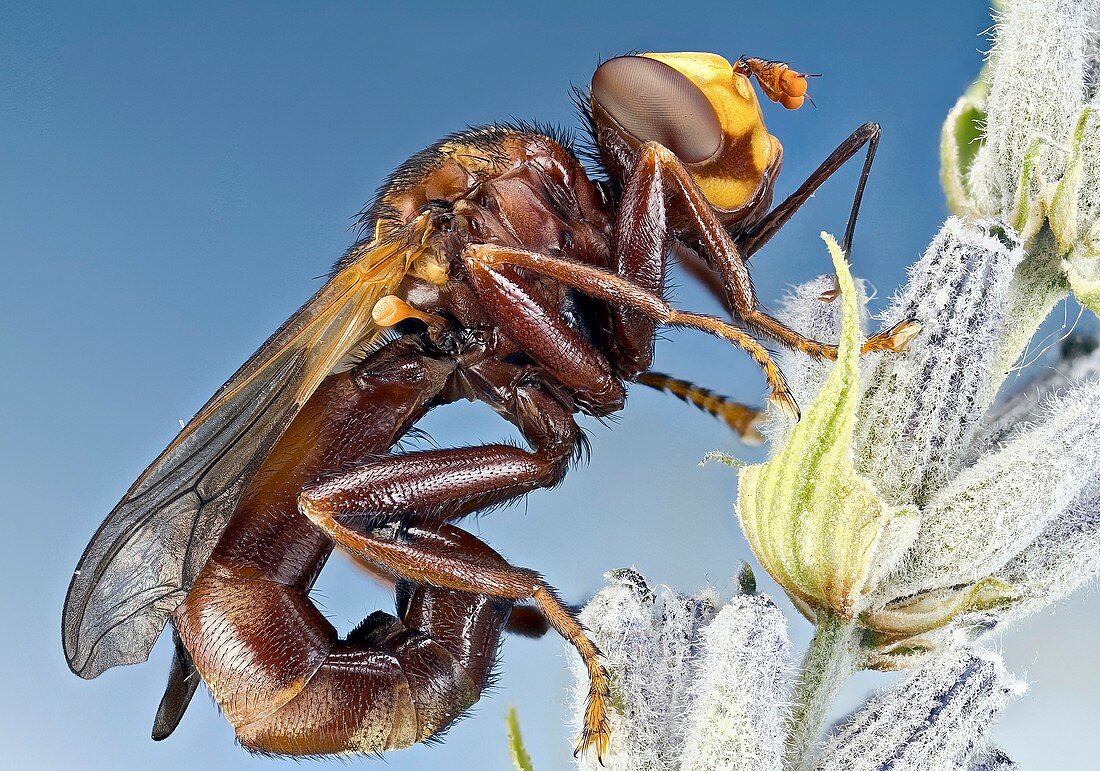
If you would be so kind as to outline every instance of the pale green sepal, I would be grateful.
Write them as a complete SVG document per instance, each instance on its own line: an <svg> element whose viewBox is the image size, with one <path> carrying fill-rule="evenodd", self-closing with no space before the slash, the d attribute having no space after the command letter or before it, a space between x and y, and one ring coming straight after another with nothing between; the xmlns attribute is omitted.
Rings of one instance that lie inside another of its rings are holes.
<svg viewBox="0 0 1100 771"><path fill-rule="evenodd" d="M1100 255L1081 254L1078 250L1074 250L1062 263L1063 269L1071 290L1079 303L1095 313L1100 314Z"/></svg>
<svg viewBox="0 0 1100 771"><path fill-rule="evenodd" d="M894 644L945 626L963 614L1000 607L1018 600L1022 596L1019 588L997 578L986 578L971 585L960 588L949 588L932 590L892 602L883 608L862 613L860 619L863 626L875 633L874 639L878 645Z"/></svg>
<svg viewBox="0 0 1100 771"><path fill-rule="evenodd" d="M1075 128L1066 171L1051 200L1048 217L1059 254L1064 255L1062 265L1068 284L1079 303L1096 313L1100 313L1100 223L1087 221L1090 215L1089 206L1081 207L1080 201L1096 194L1082 195L1082 185L1095 184L1094 180L1086 180L1084 172L1084 146L1089 122L1095 112L1087 108L1082 113Z"/></svg>
<svg viewBox="0 0 1100 771"><path fill-rule="evenodd" d="M1059 253L1064 254L1080 246L1079 239L1082 226L1088 227L1092 223L1081 223L1079 207L1081 187L1085 182L1083 148L1088 124L1094 110L1084 109L1078 118L1071 139L1069 148L1053 144L1050 140L1042 138L1035 139L1024 156L1013 217L1013 226L1019 233L1023 243L1029 243L1045 223L1049 223ZM1048 145L1066 154L1067 158L1064 171L1057 183L1049 182L1043 175L1039 164L1040 152Z"/></svg>
<svg viewBox="0 0 1100 771"><path fill-rule="evenodd" d="M947 202L952 212L959 216L977 219L982 216L968 189L967 176L981 143L984 122L986 117L981 98L973 93L974 87L960 98L949 112L941 130L940 155L941 164L940 175Z"/></svg>
<svg viewBox="0 0 1100 771"><path fill-rule="evenodd" d="M1046 184L1038 166L1038 160L1045 143L1043 139L1036 139L1031 145L1024 156L1020 176L1017 187L1017 196L1011 226L1018 232L1022 243L1028 243L1036 235L1046 220L1047 210L1045 191Z"/></svg>
<svg viewBox="0 0 1100 771"><path fill-rule="evenodd" d="M1053 195L1049 206L1048 219L1060 253L1067 253L1077 244L1079 235L1078 204L1083 175L1082 146L1088 121L1093 111L1086 108L1082 113L1074 130L1071 147L1066 169Z"/></svg>
<svg viewBox="0 0 1100 771"><path fill-rule="evenodd" d="M896 515L868 480L856 473L851 445L856 407L860 396L858 370L861 339L857 293L846 261L834 239L823 233L837 273L842 299L842 324L837 362L815 399L770 461L742 469L739 476L738 514L745 534L759 562L793 598L815 608L827 607L842 618L854 618L869 575L883 571L875 562L884 528ZM904 551L894 543L888 550L893 556ZM891 529L895 535L914 527Z"/></svg>
<svg viewBox="0 0 1100 771"><path fill-rule="evenodd" d="M712 461L717 462L735 469L741 469L748 465L744 460L716 450L705 454L699 465L704 466Z"/></svg>

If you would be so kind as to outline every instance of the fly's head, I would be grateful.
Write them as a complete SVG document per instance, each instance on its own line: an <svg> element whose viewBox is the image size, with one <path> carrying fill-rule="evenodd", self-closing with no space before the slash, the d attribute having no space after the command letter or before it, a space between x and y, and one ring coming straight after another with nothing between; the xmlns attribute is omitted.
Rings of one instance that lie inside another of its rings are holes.
<svg viewBox="0 0 1100 771"><path fill-rule="evenodd" d="M616 57L600 64L592 79L589 102L599 150L609 174L621 187L642 145L654 141L673 153L689 172L712 206L726 222L739 221L770 203L772 182L781 164L782 146L768 131L749 75L755 75L766 95L793 110L802 104L806 90L806 77L779 63L744 58L733 64L718 55L706 53L650 54Z"/></svg>

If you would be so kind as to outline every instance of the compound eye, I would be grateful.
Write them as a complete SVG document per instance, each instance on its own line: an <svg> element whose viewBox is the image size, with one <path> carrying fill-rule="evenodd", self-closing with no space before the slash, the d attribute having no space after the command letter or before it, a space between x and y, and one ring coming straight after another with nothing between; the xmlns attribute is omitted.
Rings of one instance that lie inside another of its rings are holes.
<svg viewBox="0 0 1100 771"><path fill-rule="evenodd" d="M663 62L639 56L625 56L608 60L598 67L592 78L591 98L618 126L638 142L656 141L665 146L684 162L691 164L705 161L719 151L722 141L722 131L718 117L704 93L685 75Z"/></svg>

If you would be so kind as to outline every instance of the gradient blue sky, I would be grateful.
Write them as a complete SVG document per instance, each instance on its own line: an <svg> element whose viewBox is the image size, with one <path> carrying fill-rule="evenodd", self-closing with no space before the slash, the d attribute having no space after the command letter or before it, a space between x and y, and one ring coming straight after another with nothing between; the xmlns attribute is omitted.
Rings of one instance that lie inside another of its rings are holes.
<svg viewBox="0 0 1100 771"><path fill-rule="evenodd" d="M768 124L787 149L778 193L788 193L851 129L872 118L883 124L884 139L864 207L854 258L857 272L888 296L946 215L937 179L938 130L943 115L978 70L988 14L980 2L622 3L417 3L395 8L348 3L8 3L0 11L0 251L3 301L0 453L6 530L1 540L4 688L0 697L0 740L6 765L15 768L260 768L278 763L244 754L207 696L198 696L176 735L158 745L147 738L171 653L162 639L149 663L81 682L64 667L58 631L61 602L73 566L89 536L131 481L230 372L305 298L352 239L349 221L390 168L440 135L468 124L518 116L575 126L568 86L585 84L597 59L629 50L702 50L785 59L822 77L812 83L817 109L767 109ZM727 468L697 467L702 454L716 448L755 459L714 422L668 398L639 390L614 427L588 422L594 457L559 489L484 519L474 527L512 561L541 570L573 601L593 592L607 569L633 564L655 581L690 589L708 581L724 590L748 549L731 514L735 478ZM1030 670L1033 692L1011 709L995 735L1027 768L1084 767L1100 712L1094 652L1100 645L1096 600L1078 599L1005 635L1004 649L1016 671ZM439 746L391 754L387 769L507 768L502 716L516 704L537 769L566 768L570 747L563 693L569 679L558 640L507 640L499 687ZM773 305L787 287L828 269L818 231L842 231L854 175L848 172L832 181L753 264L760 296ZM660 347L657 366L753 401L763 394L760 374L725 346L693 334L670 333ZM318 594L337 625L345 629L392 600L340 559L321 578ZM441 445L509 436L509 431L483 408L457 407L432 416L427 426ZM710 298L687 284L674 295L680 306L713 311ZM851 703L887 679L864 674L845 693ZM804 646L810 629L792 614L792 637ZM366 758L354 766L383 767Z"/></svg>

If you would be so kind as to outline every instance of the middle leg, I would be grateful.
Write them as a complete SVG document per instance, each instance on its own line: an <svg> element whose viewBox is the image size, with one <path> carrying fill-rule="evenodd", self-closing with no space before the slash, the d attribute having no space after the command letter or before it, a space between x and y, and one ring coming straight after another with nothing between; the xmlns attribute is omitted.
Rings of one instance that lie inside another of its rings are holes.
<svg viewBox="0 0 1100 771"><path fill-rule="evenodd" d="M656 323L701 330L727 340L745 351L762 368L771 389L770 399L797 420L798 408L782 374L768 350L747 333L716 317L676 310L660 296L625 278L597 267L534 252L487 244L468 246L462 256L467 269L474 275L480 273L490 277L501 275L513 265L551 278L594 298L606 301L613 313L633 312L637 317L628 323L646 322L651 330ZM629 368L624 374L633 378L639 375Z"/></svg>
<svg viewBox="0 0 1100 771"><path fill-rule="evenodd" d="M582 433L568 409L538 382L523 382L523 367L491 363L475 371L479 379L487 378L481 398L520 430L531 450L503 443L460 448L423 450L383 456L306 487L300 497L300 508L326 512L334 516L355 516L367 527L395 522L448 521L507 502L539 488L555 486L561 480L582 442Z"/></svg>

